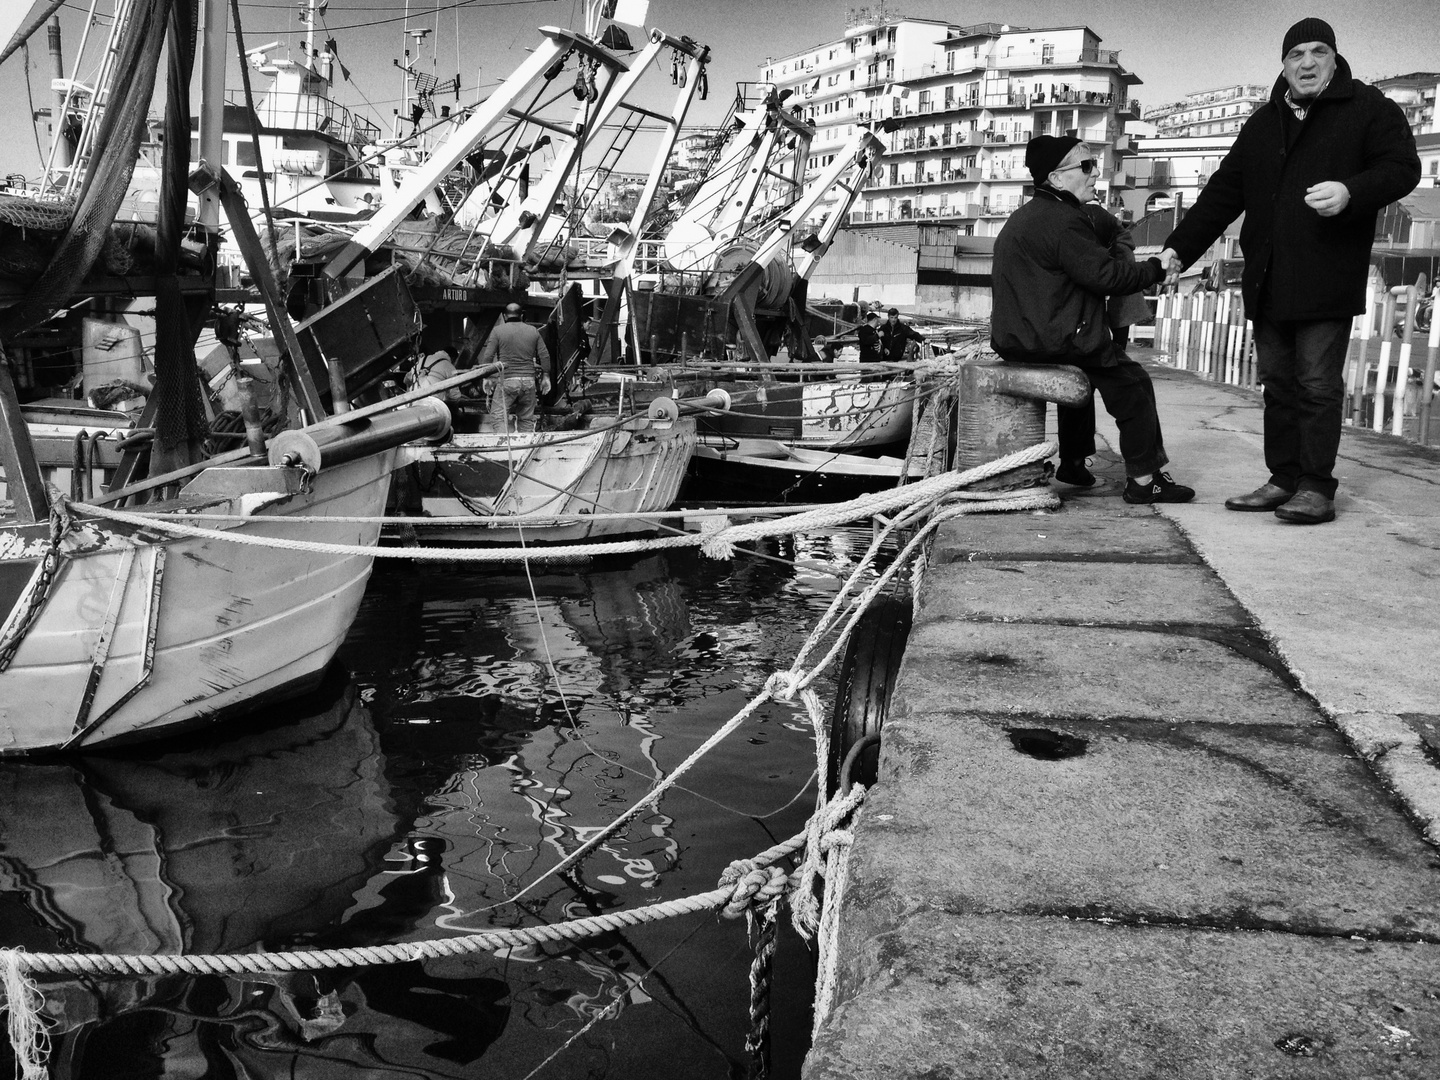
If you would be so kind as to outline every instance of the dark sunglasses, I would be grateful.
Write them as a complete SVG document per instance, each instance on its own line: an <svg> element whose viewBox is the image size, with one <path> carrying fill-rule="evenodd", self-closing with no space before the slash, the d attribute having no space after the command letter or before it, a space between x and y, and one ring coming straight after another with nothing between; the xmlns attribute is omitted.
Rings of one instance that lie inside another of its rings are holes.
<svg viewBox="0 0 1440 1080"><path fill-rule="evenodd" d="M1078 168L1086 175L1091 174L1095 169L1098 163L1095 158L1089 158L1081 161L1073 165L1062 168L1058 168L1053 171L1069 171Z"/></svg>

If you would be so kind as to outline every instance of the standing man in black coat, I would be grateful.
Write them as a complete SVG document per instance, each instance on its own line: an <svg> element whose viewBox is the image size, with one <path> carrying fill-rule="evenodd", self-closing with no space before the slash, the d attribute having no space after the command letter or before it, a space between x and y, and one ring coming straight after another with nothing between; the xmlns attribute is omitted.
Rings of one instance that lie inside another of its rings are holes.
<svg viewBox="0 0 1440 1080"><path fill-rule="evenodd" d="M872 310L866 316L858 328L857 332L860 354L860 364L880 364L884 359L879 325L880 321L878 313Z"/></svg>
<svg viewBox="0 0 1440 1080"><path fill-rule="evenodd" d="M892 307L887 314L887 319L880 329L881 346L885 361L891 363L900 363L905 361L907 344L911 341L923 343L924 337L910 325L900 320L898 308Z"/></svg>
<svg viewBox="0 0 1440 1080"><path fill-rule="evenodd" d="M1167 461L1152 382L1144 368L1117 348L1106 318L1106 296L1140 292L1166 277L1159 260L1152 258L1138 264L1101 241L1084 206L1094 197L1098 161L1078 138L1041 135L1028 142L1024 160L1036 183L1034 198L1012 213L996 240L992 276L991 346L1002 359L1018 363L1075 365L1083 369L1117 425L1127 476L1122 499L1139 504L1188 502L1196 493L1159 470ZM1062 469L1056 476L1063 482L1085 486L1084 446L1093 451L1093 409L1058 409ZM1078 456L1081 476L1063 471L1073 456Z"/></svg>
<svg viewBox="0 0 1440 1080"><path fill-rule="evenodd" d="M1415 142L1402 110L1375 88L1357 81L1337 51L1334 30L1321 19L1305 18L1290 27L1282 44L1283 70L1267 103L1252 115L1185 218L1166 240L1161 259L1171 272L1193 263L1243 211L1240 244L1245 261L1242 289L1247 313L1254 323L1259 377L1264 387L1264 451L1270 479L1255 491L1226 500L1227 509L1273 512L1290 523L1315 524L1333 520L1337 482L1333 475L1342 425L1344 363L1352 317L1363 312L1370 251L1378 211L1412 191L1422 175Z"/></svg>

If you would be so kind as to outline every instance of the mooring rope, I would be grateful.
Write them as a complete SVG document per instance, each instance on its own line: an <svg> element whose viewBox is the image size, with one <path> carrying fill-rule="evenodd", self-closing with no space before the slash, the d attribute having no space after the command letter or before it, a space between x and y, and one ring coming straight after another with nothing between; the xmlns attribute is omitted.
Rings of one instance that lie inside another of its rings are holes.
<svg viewBox="0 0 1440 1080"><path fill-rule="evenodd" d="M6 1005L13 1009L15 1002L9 992L11 973L92 976L188 974L192 975L254 975L323 970L407 962L578 940L667 918L723 908L732 903L737 894L765 897L764 891L747 891L750 867L764 867L801 849L806 833L800 833L738 864L747 868L738 874L729 872L725 884L707 892L637 908L624 909L564 922L480 932L456 937L350 948L229 954L98 954L30 952L22 948L0 949L0 968L7 988Z"/></svg>
<svg viewBox="0 0 1440 1080"><path fill-rule="evenodd" d="M867 517L886 516L904 508L932 503L962 488L1022 466L1042 461L1055 454L1054 444L1046 442L960 473L947 473L912 484L771 520L732 525L723 517L710 517L701 533L623 541L545 547L542 553L533 548L408 547L392 549L362 544L338 544L277 537L262 537L235 530L207 529L141 512L122 510L71 500L63 500L66 510L180 536L216 539L243 545L335 555L355 555L423 561L510 562L539 557L554 559L632 553L697 546L710 558L731 559L737 544L776 536L827 529ZM262 524L269 519L255 516L249 520Z"/></svg>

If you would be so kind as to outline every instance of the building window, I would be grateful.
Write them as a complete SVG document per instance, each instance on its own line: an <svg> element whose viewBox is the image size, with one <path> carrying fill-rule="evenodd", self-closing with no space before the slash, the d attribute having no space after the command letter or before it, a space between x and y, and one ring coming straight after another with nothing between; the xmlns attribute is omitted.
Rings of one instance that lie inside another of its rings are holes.
<svg viewBox="0 0 1440 1080"><path fill-rule="evenodd" d="M1055 48L1053 44L1043 44L1041 51L1041 64L1054 64Z"/></svg>

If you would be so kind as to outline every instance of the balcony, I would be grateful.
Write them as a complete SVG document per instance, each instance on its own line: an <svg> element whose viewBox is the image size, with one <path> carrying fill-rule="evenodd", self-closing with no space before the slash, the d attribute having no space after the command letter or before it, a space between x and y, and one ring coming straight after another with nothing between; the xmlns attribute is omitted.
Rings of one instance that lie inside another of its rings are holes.
<svg viewBox="0 0 1440 1080"><path fill-rule="evenodd" d="M1039 67L1065 67L1087 65L1120 66L1120 52L1115 50L1080 49L1061 52L1042 52L1014 53L1003 57L992 55L986 57L986 67L992 69L1005 69Z"/></svg>

